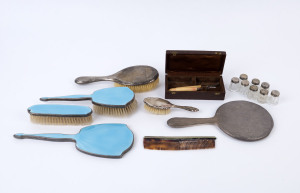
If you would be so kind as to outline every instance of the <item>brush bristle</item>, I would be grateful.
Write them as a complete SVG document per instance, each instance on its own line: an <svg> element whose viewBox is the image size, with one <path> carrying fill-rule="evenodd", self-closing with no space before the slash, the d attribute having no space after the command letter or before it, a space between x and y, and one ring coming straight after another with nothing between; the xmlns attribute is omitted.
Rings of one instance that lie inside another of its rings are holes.
<svg viewBox="0 0 300 193"><path fill-rule="evenodd" d="M48 125L87 125L92 123L92 115L91 115L84 117L67 117L49 116L40 116L30 115L30 118L33 123L43 124Z"/></svg>
<svg viewBox="0 0 300 193"><path fill-rule="evenodd" d="M135 86L131 86L123 85L117 83L113 84L117 87L127 87L131 89L132 91L137 93L149 91L155 88L156 88L159 83L159 78L156 79L156 80L148 84Z"/></svg>
<svg viewBox="0 0 300 193"><path fill-rule="evenodd" d="M171 109L159 109L152 107L148 106L145 102L144 104L144 108L148 111L154 114L161 115L165 115L170 113Z"/></svg>
<svg viewBox="0 0 300 193"><path fill-rule="evenodd" d="M104 107L106 106L93 105L94 112L98 113L99 114L109 115L116 116L124 116L128 115L132 113L136 110L137 106L137 102L135 99L133 102L126 107L124 108Z"/></svg>

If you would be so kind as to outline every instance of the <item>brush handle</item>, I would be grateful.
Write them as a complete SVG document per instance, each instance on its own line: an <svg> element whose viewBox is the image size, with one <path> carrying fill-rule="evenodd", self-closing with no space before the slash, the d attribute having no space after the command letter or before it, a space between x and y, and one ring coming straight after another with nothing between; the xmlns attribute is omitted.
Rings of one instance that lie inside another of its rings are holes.
<svg viewBox="0 0 300 193"><path fill-rule="evenodd" d="M42 101L76 101L85 100L89 100L91 99L91 95L68 95L70 96L66 96L50 97L43 97L39 99Z"/></svg>
<svg viewBox="0 0 300 193"><path fill-rule="evenodd" d="M189 111L193 112L197 112L200 110L197 108L189 106L184 106L174 105L171 107L183 109Z"/></svg>
<svg viewBox="0 0 300 193"><path fill-rule="evenodd" d="M216 117L208 118L188 118L176 117L168 120L167 123L170 127L178 128L182 127L186 127L195 125L202 124L213 123L211 124L217 123L217 119Z"/></svg>
<svg viewBox="0 0 300 193"><path fill-rule="evenodd" d="M18 139L31 139L44 140L49 141L66 142L75 141L75 135L59 134L54 134L56 133L50 134L28 134L19 133L14 135L14 137Z"/></svg>
<svg viewBox="0 0 300 193"><path fill-rule="evenodd" d="M103 81L114 81L114 76L112 75L108 76L82 76L75 79L75 83L80 84L86 84L94 82Z"/></svg>

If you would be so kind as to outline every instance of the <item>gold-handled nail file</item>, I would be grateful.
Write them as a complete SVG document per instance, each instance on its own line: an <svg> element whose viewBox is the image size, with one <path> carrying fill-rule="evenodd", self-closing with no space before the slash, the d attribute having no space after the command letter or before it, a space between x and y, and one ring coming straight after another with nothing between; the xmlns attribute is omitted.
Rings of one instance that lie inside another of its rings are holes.
<svg viewBox="0 0 300 193"><path fill-rule="evenodd" d="M188 86L180 87L170 88L169 91L199 91L205 89L218 88L216 87L220 84L216 83L218 84L208 83L204 83L206 84L198 85Z"/></svg>
<svg viewBox="0 0 300 193"><path fill-rule="evenodd" d="M197 85L193 86L189 86L183 87L178 87L169 89L169 91L196 91L200 89L201 87L201 85Z"/></svg>

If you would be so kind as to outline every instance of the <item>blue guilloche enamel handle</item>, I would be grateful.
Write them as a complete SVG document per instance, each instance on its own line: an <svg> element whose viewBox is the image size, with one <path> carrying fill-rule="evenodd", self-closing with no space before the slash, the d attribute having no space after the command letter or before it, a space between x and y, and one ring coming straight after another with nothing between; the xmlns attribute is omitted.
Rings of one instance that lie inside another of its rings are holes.
<svg viewBox="0 0 300 193"><path fill-rule="evenodd" d="M67 95L69 96L65 96L51 97L43 97L39 99L42 101L76 101L85 100L89 100L91 99L91 95Z"/></svg>
<svg viewBox="0 0 300 193"><path fill-rule="evenodd" d="M28 134L19 133L14 135L14 137L18 139L33 139L42 140L51 141L66 142L75 141L75 135L61 134L54 134L56 133L50 134Z"/></svg>

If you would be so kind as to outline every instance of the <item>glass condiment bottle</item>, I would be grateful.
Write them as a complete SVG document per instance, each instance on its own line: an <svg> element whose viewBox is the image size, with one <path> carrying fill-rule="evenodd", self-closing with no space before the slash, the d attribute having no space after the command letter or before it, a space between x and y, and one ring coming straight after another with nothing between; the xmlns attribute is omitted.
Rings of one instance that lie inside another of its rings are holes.
<svg viewBox="0 0 300 193"><path fill-rule="evenodd" d="M266 89L262 89L264 88L260 89L259 96L258 94L257 100L258 102L264 104L262 103L266 103L268 99L268 95L269 91Z"/></svg>
<svg viewBox="0 0 300 193"><path fill-rule="evenodd" d="M240 87L239 80L239 78L235 77L234 76L231 80L229 88L230 91L238 91Z"/></svg>
<svg viewBox="0 0 300 193"><path fill-rule="evenodd" d="M256 78L252 79L251 83L254 85L259 86L260 82L260 80Z"/></svg>
<svg viewBox="0 0 300 193"><path fill-rule="evenodd" d="M277 105L279 101L279 97L280 93L278 90L272 90L271 94L268 99L269 104L276 105Z"/></svg>
<svg viewBox="0 0 300 193"><path fill-rule="evenodd" d="M247 80L248 79L248 75L246 74L241 74L240 77L241 80Z"/></svg>
<svg viewBox="0 0 300 193"><path fill-rule="evenodd" d="M242 80L241 82L240 93L244 95L246 95L249 89L249 81L247 80Z"/></svg>
<svg viewBox="0 0 300 193"><path fill-rule="evenodd" d="M261 85L261 89L265 89L268 90L270 86L271 85L267 82L262 82Z"/></svg>
<svg viewBox="0 0 300 193"><path fill-rule="evenodd" d="M257 98L258 88L259 87L255 85L251 85L247 94L247 97L252 100L256 100Z"/></svg>

